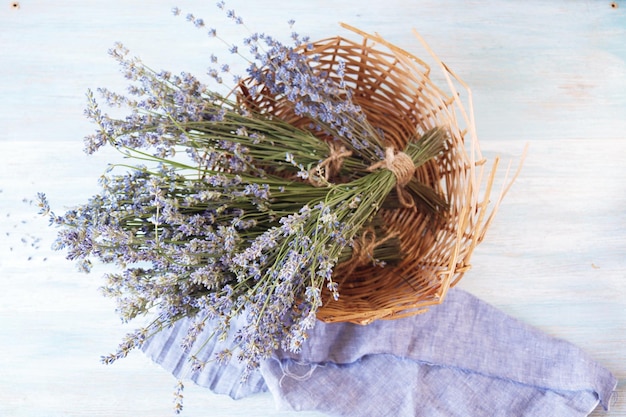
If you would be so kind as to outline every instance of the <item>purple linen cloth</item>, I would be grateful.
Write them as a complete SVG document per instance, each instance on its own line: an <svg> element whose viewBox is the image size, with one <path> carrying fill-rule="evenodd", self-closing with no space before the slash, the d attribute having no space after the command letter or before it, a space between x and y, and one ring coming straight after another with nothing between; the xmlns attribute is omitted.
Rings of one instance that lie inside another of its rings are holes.
<svg viewBox="0 0 626 417"><path fill-rule="evenodd" d="M191 322L182 322L148 340L142 349L149 357L179 378L189 378L214 392L239 398L269 389L279 409L316 410L335 416L354 417L519 416L586 417L599 403L608 410L609 401L617 382L613 375L572 344L545 334L509 316L460 289L452 289L443 303L418 316L392 321L379 321L363 326L348 323L318 324L309 333L309 339L300 353L277 352L276 357L264 362L244 385L239 382L244 367L235 360L224 366L211 363L201 372L192 374L186 353L178 346ZM212 340L202 354L205 358L230 345L228 340L221 343Z"/></svg>

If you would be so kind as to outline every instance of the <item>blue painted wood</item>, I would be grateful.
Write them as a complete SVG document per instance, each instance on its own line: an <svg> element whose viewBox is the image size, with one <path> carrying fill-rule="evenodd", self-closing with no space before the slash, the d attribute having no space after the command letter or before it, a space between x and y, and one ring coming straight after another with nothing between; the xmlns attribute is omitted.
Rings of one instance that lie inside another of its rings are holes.
<svg viewBox="0 0 626 417"><path fill-rule="evenodd" d="M473 268L460 285L510 314L581 347L620 378L619 395L609 415L626 417L626 120L626 3L603 1L411 1L323 0L300 2L287 8L281 0L231 1L227 4L243 15L248 28L289 37L288 19L296 19L295 29L315 39L346 32L337 25L340 20L370 32L378 32L392 42L420 56L425 53L410 31L416 27L436 52L473 90L477 128L484 154L489 158L502 155L504 162L517 159L526 143L531 144L523 172L504 202L486 238L472 258ZM84 277L50 248L54 233L36 213L32 200L37 191L46 191L55 205L73 205L92 194L111 154L83 155L81 138L92 130L82 116L85 89L101 86L124 88L124 81L105 52L118 39L153 67L204 74L211 51L224 52L225 48L170 12L170 1L133 2L95 0L88 2L27 0L0 5L0 371L0 416L148 416L168 414L175 380L138 353L107 368L99 363L99 356L113 350L129 327L119 323L112 304L98 295L98 272ZM188 385L185 404L187 415L284 416L294 414L275 411L269 394L237 402ZM243 28L228 24L211 2L192 0L179 3L184 12L194 12L228 39L241 39Z"/></svg>

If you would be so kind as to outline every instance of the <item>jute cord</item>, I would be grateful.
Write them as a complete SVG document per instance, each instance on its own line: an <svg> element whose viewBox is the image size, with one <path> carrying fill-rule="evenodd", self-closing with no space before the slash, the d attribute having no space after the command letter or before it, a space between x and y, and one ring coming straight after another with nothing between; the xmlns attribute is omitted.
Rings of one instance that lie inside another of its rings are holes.
<svg viewBox="0 0 626 417"><path fill-rule="evenodd" d="M415 203L412 197L404 187L412 180L416 169L413 161L410 156L403 152L398 152L396 153L393 147L387 147L385 150L385 159L378 162L368 167L368 171L373 171L380 168L385 168L392 172L396 178L396 189L399 201L403 208L415 208Z"/></svg>
<svg viewBox="0 0 626 417"><path fill-rule="evenodd" d="M398 232L391 232L386 234L384 238L377 240L375 230L371 227L367 227L363 232L358 239L354 239L352 245L352 256L344 265L349 265L346 271L342 271L343 278L349 276L357 267L365 265L373 259L375 249L389 240L398 236Z"/></svg>
<svg viewBox="0 0 626 417"><path fill-rule="evenodd" d="M343 146L339 147L331 142L329 145L329 156L316 166L309 171L309 182L314 186L319 187L327 185L332 177L338 174L341 169L344 159L351 156L352 152Z"/></svg>

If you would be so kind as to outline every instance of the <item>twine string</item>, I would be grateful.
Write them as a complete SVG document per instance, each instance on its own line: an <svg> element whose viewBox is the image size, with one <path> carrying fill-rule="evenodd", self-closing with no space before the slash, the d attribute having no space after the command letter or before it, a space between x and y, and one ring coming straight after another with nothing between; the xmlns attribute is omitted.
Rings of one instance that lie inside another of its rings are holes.
<svg viewBox="0 0 626 417"><path fill-rule="evenodd" d="M358 266L366 264L373 258L374 250L378 247L394 237L398 236L398 232L393 232L389 233L383 238L378 240L375 231L373 227L366 227L358 240L357 238L353 242L353 251L351 261Z"/></svg>
<svg viewBox="0 0 626 417"><path fill-rule="evenodd" d="M352 256L350 261L354 268L366 264L373 255L373 252L377 245L375 233L371 227L364 230L359 239L354 239L352 247Z"/></svg>
<svg viewBox="0 0 626 417"><path fill-rule="evenodd" d="M409 208L416 208L415 203L412 197L405 187L411 180L413 178L416 168L410 156L403 152L396 153L393 147L387 147L385 150L385 159L378 162L368 167L368 171L373 171L380 168L385 168L392 172L396 178L396 190L398 195L398 199L402 207Z"/></svg>
<svg viewBox="0 0 626 417"><path fill-rule="evenodd" d="M350 259L341 265L348 265L347 269L340 272L343 277L343 279L340 284L344 282L346 278L352 274L357 267L365 265L373 259L374 255L374 250L389 240L398 236L399 232L393 232L389 233L383 238L377 240L375 231L373 227L366 227L363 231L358 239L354 239L352 243L352 254Z"/></svg>
<svg viewBox="0 0 626 417"><path fill-rule="evenodd" d="M341 169L344 159L351 156L352 152L343 146L339 147L331 142L329 145L329 156L309 171L309 182L316 187L320 187L328 184L330 178L338 174Z"/></svg>

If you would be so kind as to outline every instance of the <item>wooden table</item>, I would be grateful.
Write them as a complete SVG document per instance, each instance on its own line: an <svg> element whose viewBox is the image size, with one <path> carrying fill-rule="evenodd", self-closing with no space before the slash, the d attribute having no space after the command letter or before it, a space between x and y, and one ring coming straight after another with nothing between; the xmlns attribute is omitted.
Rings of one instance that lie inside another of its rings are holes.
<svg viewBox="0 0 626 417"><path fill-rule="evenodd" d="M459 285L511 315L581 347L619 378L618 394L609 416L626 416L626 4L622 1L499 1L363 0L294 2L291 8L282 0L230 1L227 6L241 13L250 29L289 36L288 19L295 18L297 31L315 38L347 33L336 24L341 21L378 34L418 55L425 54L410 30L416 28L436 52L473 90L476 122L483 152L490 160L496 155L516 163L526 143L530 147L523 171L501 207L492 228L472 259L473 268ZM0 382L0 416L143 416L168 415L175 380L138 352L109 367L99 364L99 356L113 351L121 337L133 328L119 323L112 303L98 295L99 274L81 275L60 253L49 250L55 232L38 215L33 201L36 191L45 191L56 208L80 203L97 191L97 179L113 154L107 152L89 157L82 153L82 137L93 129L82 116L85 89L102 86L122 88L125 83L106 51L118 39L153 67L204 74L212 50L225 50L180 17L171 16L171 1L132 2L117 0L92 0L88 2L27 0L3 3L0 7ZM275 411L269 393L236 402L190 385L186 386L186 415L287 416L293 413ZM240 40L242 28L229 25L211 2L193 0L178 6L224 28L225 39ZM302 416L319 416L315 413L297 413Z"/></svg>

